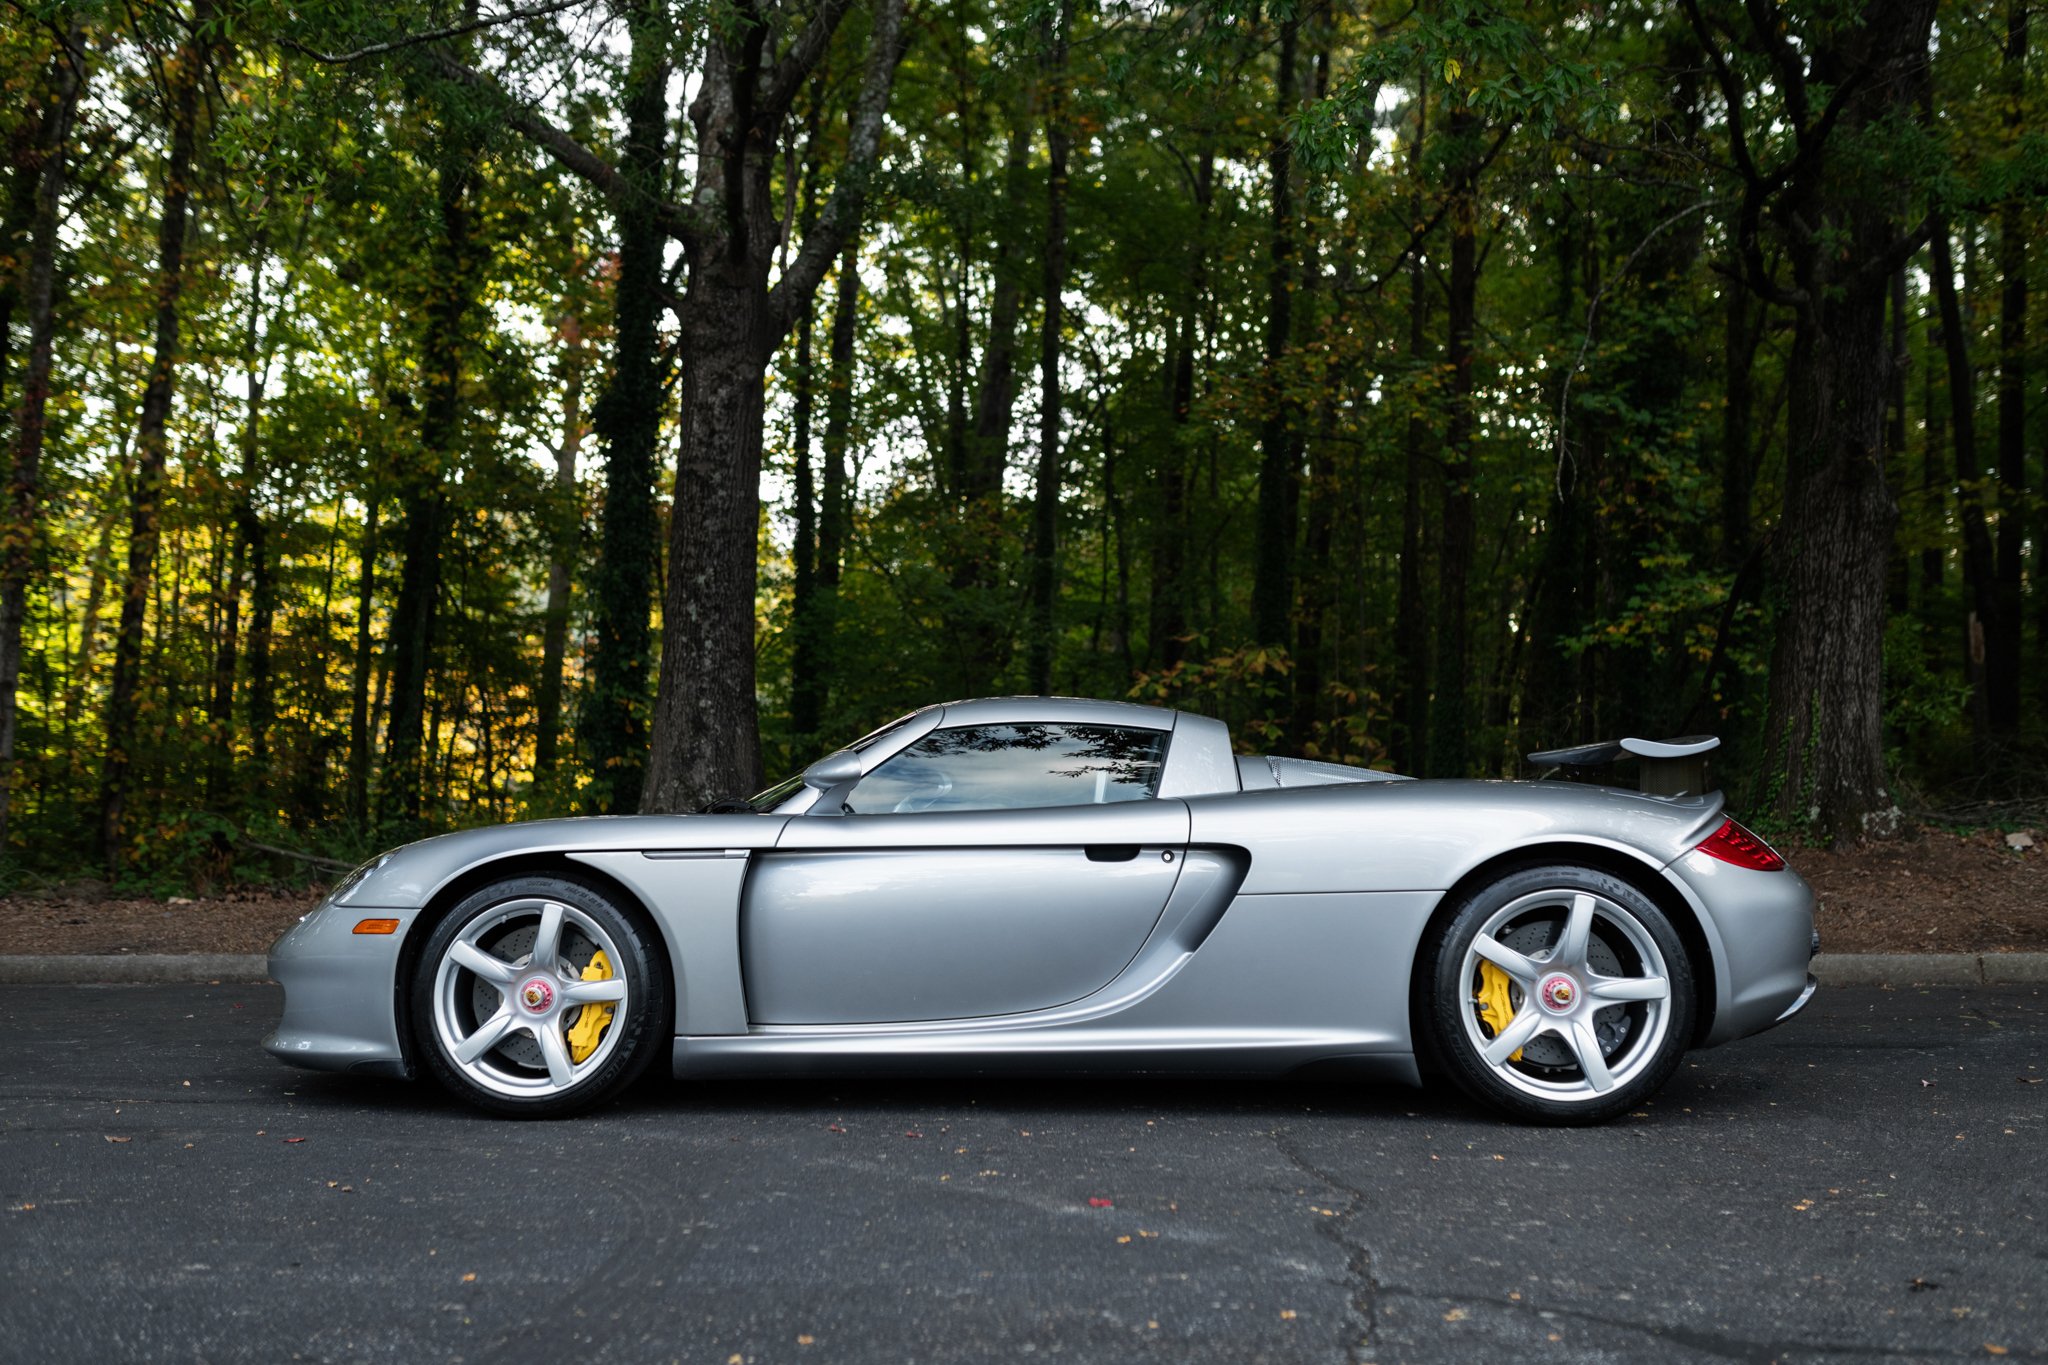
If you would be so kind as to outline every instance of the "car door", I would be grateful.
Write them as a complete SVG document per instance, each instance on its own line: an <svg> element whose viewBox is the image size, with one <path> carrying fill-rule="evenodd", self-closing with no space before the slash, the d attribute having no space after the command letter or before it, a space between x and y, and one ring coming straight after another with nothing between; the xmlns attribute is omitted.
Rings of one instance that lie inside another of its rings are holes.
<svg viewBox="0 0 2048 1365"><path fill-rule="evenodd" d="M757 859L748 878L740 919L748 1015L754 1023L804 1025L910 1022L1024 1013L1068 1004L1106 985L1133 958L1158 919L1178 875L1190 825L1185 803L1155 797L1168 732L1115 726L1022 724L940 727L895 755L831 801L838 807L789 820L774 851Z"/></svg>

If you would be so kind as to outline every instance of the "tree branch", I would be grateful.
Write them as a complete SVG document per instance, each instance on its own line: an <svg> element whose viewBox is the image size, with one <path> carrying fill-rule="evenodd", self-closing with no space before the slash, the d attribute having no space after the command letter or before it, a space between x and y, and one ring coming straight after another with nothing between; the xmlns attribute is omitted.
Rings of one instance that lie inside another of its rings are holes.
<svg viewBox="0 0 2048 1365"><path fill-rule="evenodd" d="M615 166L581 142L516 99L493 78L461 63L445 51L434 51L427 55L430 63L442 76L498 100L507 124L549 153L562 167L588 183L615 202L641 192L627 181ZM665 233L688 244L702 235L702 222L690 209L665 198L655 201L656 219Z"/></svg>
<svg viewBox="0 0 2048 1365"><path fill-rule="evenodd" d="M484 29L550 15L589 4L592 0L550 0L544 3L495 15L484 16L438 29L407 35L340 53L323 52L286 36L279 39L284 45L320 63L335 65L348 64L362 59L467 35Z"/></svg>
<svg viewBox="0 0 2048 1365"><path fill-rule="evenodd" d="M1931 238L1940 221L1935 212L1929 212L1916 226L1901 234L1860 266L1851 278L1850 287L1859 291L1874 284L1886 284L1892 275L1905 265Z"/></svg>
<svg viewBox="0 0 2048 1365"><path fill-rule="evenodd" d="M793 103L796 94L828 50L833 36L849 6L849 0L826 0L787 51L775 64L768 87L758 106L765 120L779 121Z"/></svg>
<svg viewBox="0 0 2048 1365"><path fill-rule="evenodd" d="M769 306L776 342L792 327L797 312L806 306L829 266L858 231L870 178L878 155L885 114L896 68L906 47L902 27L906 0L875 0L867 63L849 131L846 155L831 196L788 269L770 291Z"/></svg>
<svg viewBox="0 0 2048 1365"><path fill-rule="evenodd" d="M1408 240L1391 264L1358 292L1377 293L1399 272L1408 259L1435 230L1447 213L1451 202L1448 196L1443 199L1427 222L1412 230ZM1511 124L1503 129L1472 170L1472 177L1476 181L1503 149L1516 127Z"/></svg>

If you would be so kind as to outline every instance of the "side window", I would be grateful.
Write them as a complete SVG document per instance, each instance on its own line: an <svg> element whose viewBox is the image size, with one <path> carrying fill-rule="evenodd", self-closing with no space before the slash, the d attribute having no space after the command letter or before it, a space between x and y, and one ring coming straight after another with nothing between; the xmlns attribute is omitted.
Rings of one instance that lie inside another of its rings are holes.
<svg viewBox="0 0 2048 1365"><path fill-rule="evenodd" d="M1157 790L1168 735L1165 731L1086 725L1019 723L970 726L932 731L863 778L845 801L846 811L859 814L1009 809L1123 802L1151 798Z"/></svg>

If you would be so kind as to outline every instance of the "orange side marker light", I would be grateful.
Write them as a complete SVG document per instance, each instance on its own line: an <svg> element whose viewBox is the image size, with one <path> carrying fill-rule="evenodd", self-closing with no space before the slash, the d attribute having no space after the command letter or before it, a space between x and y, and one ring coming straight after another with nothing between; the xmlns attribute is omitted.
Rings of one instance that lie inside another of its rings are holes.
<svg viewBox="0 0 2048 1365"><path fill-rule="evenodd" d="M388 935L396 932L400 921L394 918L372 918L360 920L354 927L353 933L357 935Z"/></svg>

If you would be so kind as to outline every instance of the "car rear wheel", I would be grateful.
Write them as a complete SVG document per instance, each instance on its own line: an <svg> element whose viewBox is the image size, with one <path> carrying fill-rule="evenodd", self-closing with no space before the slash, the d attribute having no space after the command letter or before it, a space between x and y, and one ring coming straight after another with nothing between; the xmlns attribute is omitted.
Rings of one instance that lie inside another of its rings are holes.
<svg viewBox="0 0 2048 1365"><path fill-rule="evenodd" d="M645 1070L669 1030L662 1026L670 1012L665 978L648 934L625 911L592 887L563 878L530 876L503 880L471 894L437 925L421 955L412 984L412 1017L420 1050L437 1079L456 1095L492 1112L521 1117L556 1117L583 1111L619 1092Z"/></svg>
<svg viewBox="0 0 2048 1365"><path fill-rule="evenodd" d="M1462 1089L1482 1103L1524 1120L1562 1124L1601 1122L1638 1106L1664 1084L1676 1068L1694 1029L1695 980L1682 942L1667 916L1638 888L1612 874L1585 867L1561 865L1518 870L1465 897L1439 924L1426 953L1424 1024L1435 1059Z"/></svg>

